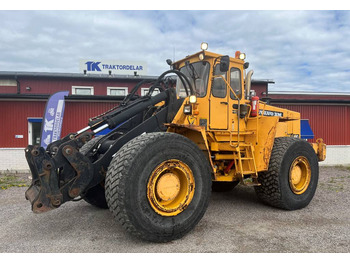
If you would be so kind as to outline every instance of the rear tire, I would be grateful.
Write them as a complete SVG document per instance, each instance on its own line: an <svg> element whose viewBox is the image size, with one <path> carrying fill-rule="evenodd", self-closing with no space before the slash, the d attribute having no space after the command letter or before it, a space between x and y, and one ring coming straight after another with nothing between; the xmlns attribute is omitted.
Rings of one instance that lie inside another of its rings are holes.
<svg viewBox="0 0 350 262"><path fill-rule="evenodd" d="M104 180L103 182L87 190L87 191L83 197L84 200L88 203L92 205L103 209L107 209L108 207L105 196ZM104 137L102 136L97 136L99 137L95 137L82 146L79 151L84 155L86 155L89 150L97 143L100 142L98 141Z"/></svg>
<svg viewBox="0 0 350 262"><path fill-rule="evenodd" d="M208 206L211 190L211 177L209 164L202 151L194 143L184 136L172 133L148 133L140 136L130 141L119 150L111 162L106 177L106 197L109 208L115 217L128 232L147 241L158 242L165 242L180 238L193 229L203 216ZM177 185L172 187L168 185Z"/></svg>
<svg viewBox="0 0 350 262"><path fill-rule="evenodd" d="M259 199L265 203L272 206L288 210L294 210L306 207L312 199L315 193L317 187L319 172L318 161L317 156L310 144L303 140L297 138L285 137L276 138L274 144L271 155L268 171L259 173L258 180L261 184L261 186L256 186L255 190Z"/></svg>

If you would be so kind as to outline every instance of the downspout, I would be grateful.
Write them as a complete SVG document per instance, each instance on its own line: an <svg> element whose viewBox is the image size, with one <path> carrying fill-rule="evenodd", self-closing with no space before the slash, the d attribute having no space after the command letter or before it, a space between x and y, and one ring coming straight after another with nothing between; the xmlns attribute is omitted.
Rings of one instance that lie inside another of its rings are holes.
<svg viewBox="0 0 350 262"><path fill-rule="evenodd" d="M20 82L18 80L17 74L14 78L17 84L17 94L20 94Z"/></svg>

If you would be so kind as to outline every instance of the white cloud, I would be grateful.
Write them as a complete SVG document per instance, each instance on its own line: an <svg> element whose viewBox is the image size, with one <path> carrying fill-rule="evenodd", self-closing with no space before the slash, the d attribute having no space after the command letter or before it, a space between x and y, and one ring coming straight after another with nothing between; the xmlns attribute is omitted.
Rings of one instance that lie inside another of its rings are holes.
<svg viewBox="0 0 350 262"><path fill-rule="evenodd" d="M350 55L350 11L345 11L0 11L0 71L31 71L78 72L78 61L82 58L93 58L123 60L139 60L148 62L149 75L157 75L168 69L165 60L171 58L179 59L187 55L198 51L201 41L209 42L209 51L231 55L237 50L247 53L247 60L254 71L254 77L258 79L272 79L277 83L271 86L271 90L340 91L349 91Z"/></svg>

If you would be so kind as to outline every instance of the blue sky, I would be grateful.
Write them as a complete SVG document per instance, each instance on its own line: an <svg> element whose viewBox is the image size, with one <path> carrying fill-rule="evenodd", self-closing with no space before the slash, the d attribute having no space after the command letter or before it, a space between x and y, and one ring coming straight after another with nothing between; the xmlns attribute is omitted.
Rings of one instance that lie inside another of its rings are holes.
<svg viewBox="0 0 350 262"><path fill-rule="evenodd" d="M200 43L204 41L209 43L209 51L233 56L236 50L246 53L250 68L254 70L253 79L273 79L276 83L270 87L270 91L350 92L350 11L288 11L239 11L235 10L223 11L209 10L147 11L10 11L0 10L0 71L62 72L79 73L79 60L83 58L137 61L147 61L149 75L158 75L169 68L165 62L167 58L178 59L200 50Z"/></svg>

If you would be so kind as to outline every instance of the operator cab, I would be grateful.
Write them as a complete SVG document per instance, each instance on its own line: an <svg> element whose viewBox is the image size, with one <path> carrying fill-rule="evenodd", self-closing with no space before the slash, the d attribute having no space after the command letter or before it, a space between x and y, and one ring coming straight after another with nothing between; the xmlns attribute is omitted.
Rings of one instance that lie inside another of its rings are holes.
<svg viewBox="0 0 350 262"><path fill-rule="evenodd" d="M245 55L237 51L234 57L212 53L206 50L208 46L205 42L201 44L202 51L189 56L172 64L173 68L178 70L185 75L195 91L195 99L191 99L196 102L196 110L189 110L186 112L197 112L198 114L196 121L192 121L193 124L199 125L199 119L203 119L201 123L206 123L206 128L221 130L226 130L232 127L230 123L234 122L233 109L238 104L247 102L244 98L244 76L248 63L244 63ZM186 82L178 78L176 84L176 92L178 97L186 97L190 95L186 93L185 86ZM237 111L234 112L237 116Z"/></svg>
<svg viewBox="0 0 350 262"><path fill-rule="evenodd" d="M238 61L240 62L245 59L245 54L237 51L234 59L226 55L224 56L208 52L205 48L209 48L207 43L202 43L201 47L203 51L195 54L194 54L172 64L175 69L177 69L186 76L196 91L196 96L200 98L206 96L207 94L209 79L212 79L212 85L211 92L217 97L225 97L227 91L227 80L231 80L229 83L234 92L234 94L230 89L230 97L233 99L242 98L242 73L240 69L241 65L237 66L233 65ZM184 83L178 80L176 86L176 90L179 97L186 97L187 95L185 91ZM248 68L249 63L244 63L244 69ZM227 72L229 72L229 76L227 76Z"/></svg>

